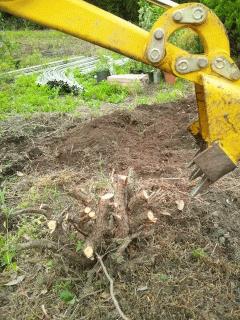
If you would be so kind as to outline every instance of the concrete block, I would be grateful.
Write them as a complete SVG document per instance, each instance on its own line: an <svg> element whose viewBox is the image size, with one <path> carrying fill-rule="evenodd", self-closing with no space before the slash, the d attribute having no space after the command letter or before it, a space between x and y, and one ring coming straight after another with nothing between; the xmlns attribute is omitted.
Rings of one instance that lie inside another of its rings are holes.
<svg viewBox="0 0 240 320"><path fill-rule="evenodd" d="M113 83L117 83L121 85L130 85L136 83L138 83L142 85L145 85L149 83L149 76L146 74L125 74L121 75L113 75L108 77L107 80L109 82Z"/></svg>

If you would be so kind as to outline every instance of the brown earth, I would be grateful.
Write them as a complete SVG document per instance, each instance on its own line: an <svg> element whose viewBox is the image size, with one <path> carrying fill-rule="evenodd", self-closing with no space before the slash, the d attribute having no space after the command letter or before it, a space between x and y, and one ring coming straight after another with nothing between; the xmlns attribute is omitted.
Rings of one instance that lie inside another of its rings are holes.
<svg viewBox="0 0 240 320"><path fill-rule="evenodd" d="M134 111L119 110L101 117L84 121L66 116L37 116L29 120L15 119L11 128L9 121L2 124L1 154L2 162L2 184L11 186L11 206L16 206L24 193L28 193L30 189L37 185L40 193L44 184L53 185L61 191L61 198L57 204L51 197L49 203L57 212L72 201L65 192L71 188L83 188L94 200L97 207L96 197L110 189L110 177L113 173L129 175L133 179L136 190L145 190L153 197L149 204L140 202L128 208L130 217L137 217L147 210L152 210L158 222L145 226L146 230L153 229L153 235L137 239L128 247L124 261L118 265L110 259L105 260L108 270L115 282L115 290L120 304L125 313L132 319L184 319L229 320L240 319L240 263L239 174L238 170L215 184L206 194L191 199L189 192L193 186L187 179L190 172L187 165L196 151L196 145L186 130L187 126L195 116L195 100L190 98L186 101L150 106L145 105L137 107ZM32 265L25 256L21 256L18 263L27 275L25 280L17 287L6 289L5 301L2 297L4 291L0 291L0 297L3 301L0 307L0 319L45 319L40 306L44 304L50 319L120 319L113 306L109 294L107 281L99 268L90 285L86 280L86 273L68 266L64 272L59 266L52 270L47 267L41 256L36 265ZM55 280L64 276L71 279L72 289L77 297L74 305L65 305L60 302L53 285ZM73 203L70 211L77 213L84 208L83 204ZM111 243L106 239L107 247L102 245L101 253L112 250ZM183 210L178 210L176 201L183 200L185 205ZM19 171L25 175L12 182L9 177L19 175ZM92 294L85 295L86 284ZM44 231L41 236L49 237L48 231ZM51 253L45 252L45 260Z"/></svg>

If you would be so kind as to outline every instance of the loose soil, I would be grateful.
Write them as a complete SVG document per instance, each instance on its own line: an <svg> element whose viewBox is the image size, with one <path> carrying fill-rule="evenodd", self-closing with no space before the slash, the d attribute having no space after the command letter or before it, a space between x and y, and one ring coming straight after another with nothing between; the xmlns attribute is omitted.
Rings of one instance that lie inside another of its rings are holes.
<svg viewBox="0 0 240 320"><path fill-rule="evenodd" d="M80 214L84 209L84 204L72 198L70 190L84 190L90 197L94 206L97 206L97 198L111 188L111 177L114 173L128 175L136 190L146 190L152 197L150 203L137 202L129 208L129 216L138 218L145 210L152 210L158 222L144 226L147 231L152 230L152 235L135 239L128 248L123 261L119 265L106 257L105 262L109 272L114 279L115 291L121 307L130 319L184 319L229 320L240 319L240 268L239 169L216 183L206 194L191 199L189 193L193 185L187 180L191 170L186 167L196 151L196 146L186 129L196 115L196 105L193 97L186 100L160 105L142 105L132 111L120 110L92 119L72 118L68 115L37 115L27 120L16 118L2 123L0 147L2 185L9 187L8 202L14 208L35 188L39 194L47 187L56 188L61 195L57 200L52 196L45 198L45 204L50 205L57 216L67 205L69 214ZM120 319L113 305L109 294L108 283L99 267L90 282L89 270L79 270L64 258L47 251L40 254L33 250L18 257L19 272L26 275L24 281L16 286L7 288L3 286L0 292L0 319L48 319L41 309L43 304L50 319ZM62 303L57 293L56 281L71 281L71 287L76 297L73 304ZM99 253L103 254L114 249L110 241L106 239L106 244L99 248ZM52 238L43 219L40 237ZM50 268L47 264L49 257L60 262ZM0 284L8 282L9 274L7 270L2 270L4 280ZM185 202L183 210L178 210L177 201ZM18 227L11 225L11 233ZM27 241L23 234L22 241Z"/></svg>

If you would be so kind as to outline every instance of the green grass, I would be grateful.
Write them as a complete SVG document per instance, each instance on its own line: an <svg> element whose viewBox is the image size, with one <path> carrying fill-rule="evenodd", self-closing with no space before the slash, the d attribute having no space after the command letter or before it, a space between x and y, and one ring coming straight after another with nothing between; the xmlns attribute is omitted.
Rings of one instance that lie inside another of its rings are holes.
<svg viewBox="0 0 240 320"><path fill-rule="evenodd" d="M15 81L11 82L2 80L0 83L0 120L12 115L21 114L27 116L37 112L61 112L59 113L73 112L82 106L87 106L93 110L98 110L101 105L105 103L111 103L116 104L123 103L128 96L131 96L133 101L128 106L132 104L133 109L136 105L143 104L147 104L162 103L174 101L184 98L187 90L189 90L189 83L179 79L174 86L161 82L160 86L155 88L153 93L146 95L143 88L138 86L134 86L129 88L114 84L111 84L105 81L97 83L93 75L85 76L76 71L75 74L76 79L84 86L85 90L77 96L70 94L62 94L59 88L51 88L47 86L38 86L36 83L36 75L18 77Z"/></svg>
<svg viewBox="0 0 240 320"><path fill-rule="evenodd" d="M186 93L190 91L191 93L191 85L190 83L186 81L181 79L177 79L176 83L174 85L170 85L162 81L161 82L159 86L160 87L155 87L154 93L150 95L137 95L135 103L136 105L147 104L159 104L163 103L172 102L182 99L186 96Z"/></svg>
<svg viewBox="0 0 240 320"><path fill-rule="evenodd" d="M76 109L79 110L81 106L87 106L91 108L93 112L97 112L102 104L107 103L119 104L125 101L127 97L131 96L130 102L127 103L126 108L133 108L139 104L161 103L178 100L184 96L186 91L186 82L178 80L174 86L168 86L162 81L159 87L155 86L153 91L151 87L144 89L140 86L123 87L105 82L97 83L93 74L88 76L81 75L78 71L75 71L75 77L85 88L84 92L78 96L62 94L58 88L52 88L35 85L37 75L19 77L14 80L4 79L0 80L0 120L10 115L22 114L26 116L38 112L70 112L74 113ZM100 61L106 59L105 55L111 52L97 47L75 38L56 31L47 30L41 31L23 30L25 31L8 31L0 32L0 40L3 40L4 45L0 48L1 61L0 62L0 72L27 66L39 64L58 59L64 59L72 55L81 54L91 55L92 53L96 54L100 57ZM115 71L119 74L128 73L136 62L130 61L124 66L117 66ZM120 59L120 55L112 53L111 56L115 59ZM145 90L150 92L145 94Z"/></svg>
<svg viewBox="0 0 240 320"><path fill-rule="evenodd" d="M39 86L35 84L36 76L24 76L16 79L16 81L12 83L5 83L1 85L0 96L0 117L3 118L8 115L23 114L38 112L54 112L58 111L63 112L69 112L74 111L78 103L78 98L70 95L60 96L59 94L59 90L55 88L50 88L46 86Z"/></svg>
<svg viewBox="0 0 240 320"><path fill-rule="evenodd" d="M185 81L180 79L177 79L176 84L175 82L174 86L167 84L163 82L160 84L160 88L159 93L157 93L155 102L158 103L163 103L176 101L180 99L184 98L184 97L186 93L187 87L190 84Z"/></svg>
<svg viewBox="0 0 240 320"><path fill-rule="evenodd" d="M37 112L73 112L79 106L84 104L97 109L103 102L118 103L123 102L128 95L129 94L127 89L118 85L110 84L105 81L98 83L96 81L92 76L83 76L79 74L77 78L84 87L86 89L78 97L71 94L61 94L59 88L51 88L47 86L38 86L36 83L36 75L28 76L23 76L18 78L13 82L1 81L0 86L0 119L10 115L21 114L31 114Z"/></svg>

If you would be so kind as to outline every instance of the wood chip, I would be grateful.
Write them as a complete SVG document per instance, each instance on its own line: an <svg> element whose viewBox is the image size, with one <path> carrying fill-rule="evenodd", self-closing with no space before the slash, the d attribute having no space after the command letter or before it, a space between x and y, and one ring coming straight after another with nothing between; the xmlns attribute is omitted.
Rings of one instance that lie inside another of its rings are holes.
<svg viewBox="0 0 240 320"><path fill-rule="evenodd" d="M84 211L84 213L88 214L93 210L89 207L86 207Z"/></svg>
<svg viewBox="0 0 240 320"><path fill-rule="evenodd" d="M24 175L24 173L19 171L17 171L16 174L18 177L23 177Z"/></svg>
<svg viewBox="0 0 240 320"><path fill-rule="evenodd" d="M93 256L93 248L90 246L89 246L85 248L84 251L85 256L89 259L93 260L94 259Z"/></svg>
<svg viewBox="0 0 240 320"><path fill-rule="evenodd" d="M94 211L92 211L88 214L91 219L96 219L96 212Z"/></svg>
<svg viewBox="0 0 240 320"><path fill-rule="evenodd" d="M100 198L103 200L111 200L114 196L114 194L112 193L108 193L104 195Z"/></svg>
<svg viewBox="0 0 240 320"><path fill-rule="evenodd" d="M155 217L153 212L150 210L149 210L147 214L148 220L152 222L152 223L156 223L157 222L157 218Z"/></svg>
<svg viewBox="0 0 240 320"><path fill-rule="evenodd" d="M18 284L22 282L25 278L25 277L23 274L22 276L18 276L17 278L13 280L8 282L8 283L5 284L5 286L13 286Z"/></svg>
<svg viewBox="0 0 240 320"><path fill-rule="evenodd" d="M167 216L171 216L171 214L169 212L165 211L159 213L162 215Z"/></svg>
<svg viewBox="0 0 240 320"><path fill-rule="evenodd" d="M50 233L53 233L55 230L57 226L57 221L55 220L51 220L47 223L49 230L50 228Z"/></svg>
<svg viewBox="0 0 240 320"><path fill-rule="evenodd" d="M149 198L149 196L146 190L143 190L142 194L143 192L143 196L147 201Z"/></svg>
<svg viewBox="0 0 240 320"><path fill-rule="evenodd" d="M183 200L177 200L176 202L178 210L180 211L184 211L183 210L185 206L185 204Z"/></svg>

